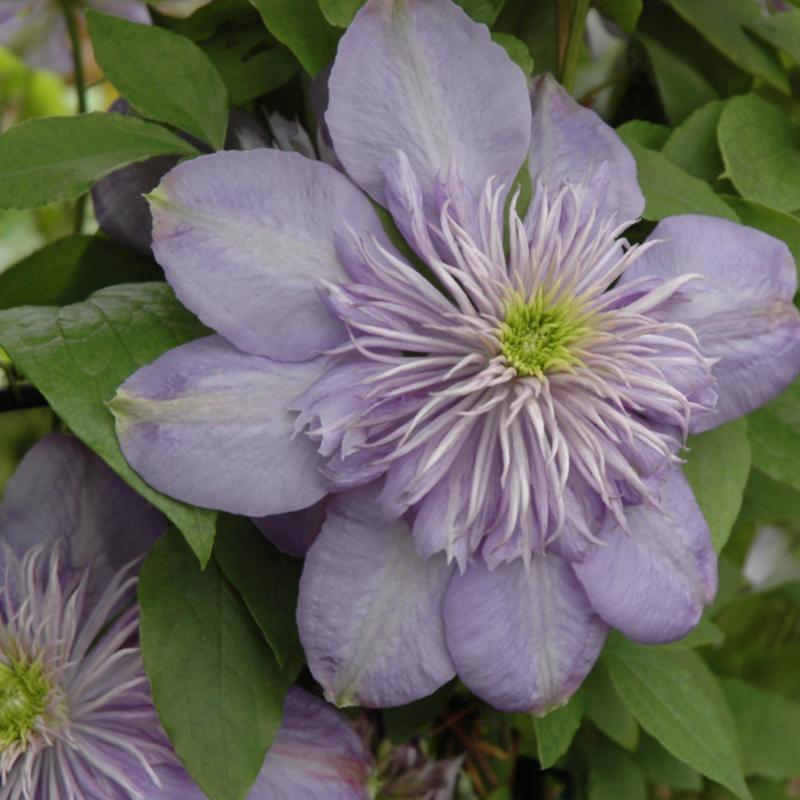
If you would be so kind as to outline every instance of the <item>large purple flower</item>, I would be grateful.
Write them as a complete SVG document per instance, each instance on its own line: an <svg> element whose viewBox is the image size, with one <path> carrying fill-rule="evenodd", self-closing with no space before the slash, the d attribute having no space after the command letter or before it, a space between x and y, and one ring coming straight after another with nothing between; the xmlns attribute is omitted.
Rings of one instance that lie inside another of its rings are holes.
<svg viewBox="0 0 800 800"><path fill-rule="evenodd" d="M50 70L63 74L71 73L73 64L63 6L60 0L3 0L0 10L0 45L8 48L19 55L30 67ZM89 7L136 22L149 23L151 19L145 0L80 0L76 5Z"/></svg>
<svg viewBox="0 0 800 800"><path fill-rule="evenodd" d="M163 517L130 489L97 458L76 441L55 435L37 444L9 483L0 512L0 800L202 800L204 796L181 767L158 720L136 642L138 634L138 613L134 601L137 568L145 551L167 525Z"/></svg>
<svg viewBox="0 0 800 800"><path fill-rule="evenodd" d="M344 36L331 74L326 124L345 174L297 155L271 151L215 154L176 166L153 193L154 251L181 300L220 334L176 348L126 381L112 404L123 449L131 464L155 487L192 503L255 516L299 511L333 493L321 532L307 555L297 615L310 668L336 704L402 704L429 693L457 673L471 689L500 709L545 711L567 700L595 662L610 624L641 643L679 639L696 624L716 585L716 563L708 528L679 467L685 437L748 413L787 386L800 367L800 316L792 304L796 283L793 259L781 241L716 217L684 216L664 220L645 244L632 247L620 236L644 208L633 159L612 130L545 76L529 92L524 77L488 33L448 0L370 0ZM387 208L420 265L416 267L390 243L369 198ZM529 173L534 195L526 211L511 188L521 168Z"/></svg>

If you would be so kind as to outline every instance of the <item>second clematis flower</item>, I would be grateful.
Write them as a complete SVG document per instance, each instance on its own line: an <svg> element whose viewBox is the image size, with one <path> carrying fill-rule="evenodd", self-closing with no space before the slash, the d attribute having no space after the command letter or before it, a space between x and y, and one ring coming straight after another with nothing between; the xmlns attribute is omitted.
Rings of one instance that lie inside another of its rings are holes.
<svg viewBox="0 0 800 800"><path fill-rule="evenodd" d="M297 613L309 668L338 705L392 706L427 695L457 674L469 688L499 709L544 712L566 701L594 665L611 625L635 641L653 643L679 639L695 625L716 590L716 561L707 525L680 468L685 437L744 415L780 392L800 369L800 315L794 307L795 267L786 245L758 231L714 217L684 216L664 220L643 245L629 245L622 235L644 209L634 161L613 130L545 75L529 85L501 48L451 0L369 0L343 38L330 77L326 125L344 173L296 154L268 150L210 155L176 166L151 196L155 255L181 300L218 334L172 350L127 380L112 403L122 448L131 464L157 489L198 505L254 516L297 512L330 495L322 530L307 555ZM414 257L392 245L372 204L386 207ZM534 190L527 210L511 187L524 169Z"/></svg>

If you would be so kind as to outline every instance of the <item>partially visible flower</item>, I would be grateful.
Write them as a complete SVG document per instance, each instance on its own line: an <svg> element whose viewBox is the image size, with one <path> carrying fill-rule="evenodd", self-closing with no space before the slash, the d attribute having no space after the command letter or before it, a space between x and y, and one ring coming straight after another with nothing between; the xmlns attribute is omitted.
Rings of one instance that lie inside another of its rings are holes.
<svg viewBox="0 0 800 800"><path fill-rule="evenodd" d="M51 70L61 74L71 73L73 64L63 5L59 0L4 0L0 6L0 45L18 54L30 67ZM149 23L151 19L144 0L82 0L77 5L87 8L91 8L136 22Z"/></svg>
<svg viewBox="0 0 800 800"><path fill-rule="evenodd" d="M798 548L797 536L791 532L775 525L765 525L759 528L747 555L743 568L743 575L751 584L759 589L770 588L787 582L800 581L800 552Z"/></svg>
<svg viewBox="0 0 800 800"><path fill-rule="evenodd" d="M152 2L153 7L159 12L165 15L180 18L184 18L189 16L201 8L208 5L213 0L160 0L157 2Z"/></svg>
<svg viewBox="0 0 800 800"><path fill-rule="evenodd" d="M157 156L115 171L99 181L92 187L92 198L96 217L101 230L113 241L149 255L152 239L152 227L151 214L145 195L154 189L160 181L181 159L174 156ZM250 116L235 109L231 111L225 146L225 150L249 150L268 146L267 132ZM108 113L133 114L130 104L124 98L118 98L109 108ZM202 152L210 152L211 148L185 134L181 134Z"/></svg>
<svg viewBox="0 0 800 800"><path fill-rule="evenodd" d="M753 229L718 218L688 215L663 220L644 244L632 247L623 235L645 207L633 158L612 129L545 75L532 85L482 27L449 0L369 0L341 40L330 78L326 124L343 173L296 154L266 150L208 155L176 166L152 195L155 255L179 298L218 334L172 350L128 379L111 404L128 461L156 488L194 504L255 516L299 511L332 493L321 532L307 554L297 610L301 639L313 674L338 705L397 706L430 693L457 674L469 688L499 709L543 712L565 702L592 668L611 625L641 643L679 639L694 626L716 591L716 558L706 523L680 467L686 437L746 414L785 388L800 369L800 315L794 305L796 269L786 244ZM390 243L372 203L385 207L425 270L419 271ZM525 211L512 187L521 169L527 170L534 196Z"/></svg>
<svg viewBox="0 0 800 800"><path fill-rule="evenodd" d="M340 713L301 689L295 688L290 691L286 699L282 724L275 741L266 758L260 774L247 800L386 800L452 800L462 759L428 760L417 747L382 748L378 758L374 758L366 742Z"/></svg>
<svg viewBox="0 0 800 800"><path fill-rule="evenodd" d="M138 613L135 603L136 572L142 555L165 528L165 519L116 477L100 460L74 440L52 435L34 446L8 484L6 496L0 508L0 800L203 800L204 795L196 788L176 758L156 714L138 648Z"/></svg>

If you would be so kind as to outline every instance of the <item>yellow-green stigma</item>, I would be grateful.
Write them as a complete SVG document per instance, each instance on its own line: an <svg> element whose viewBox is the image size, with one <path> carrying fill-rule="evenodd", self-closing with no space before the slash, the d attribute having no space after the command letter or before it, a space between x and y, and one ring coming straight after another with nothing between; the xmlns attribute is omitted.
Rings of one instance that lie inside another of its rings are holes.
<svg viewBox="0 0 800 800"><path fill-rule="evenodd" d="M572 350L573 346L589 332L586 313L576 301L566 301L552 302L545 291L539 289L528 302L517 296L508 304L505 321L500 325L500 340L503 354L510 365L523 377L541 377L548 373L571 370L580 361Z"/></svg>
<svg viewBox="0 0 800 800"><path fill-rule="evenodd" d="M44 674L43 666L38 662L31 662L24 658L0 664L0 751L15 743L26 743L38 720L46 711L52 687Z"/></svg>

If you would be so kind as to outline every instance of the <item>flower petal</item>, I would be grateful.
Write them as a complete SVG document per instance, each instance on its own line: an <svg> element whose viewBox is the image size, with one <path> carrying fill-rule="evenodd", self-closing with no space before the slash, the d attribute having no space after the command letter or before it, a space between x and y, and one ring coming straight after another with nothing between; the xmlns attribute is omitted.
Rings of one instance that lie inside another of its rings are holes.
<svg viewBox="0 0 800 800"><path fill-rule="evenodd" d="M693 215L667 218L656 226L650 238L662 241L646 251L622 277L622 282L649 276L670 278L692 272L703 277L683 289L686 302L671 304L665 312L668 319L687 324L697 333L704 354L720 360L713 368L719 398L716 412L694 416L692 420L692 432L707 430L751 411L774 397L790 383L800 370L800 315L792 302L797 285L795 264L786 244L759 231L723 219Z"/></svg>
<svg viewBox="0 0 800 800"><path fill-rule="evenodd" d="M327 496L310 507L287 513L254 518L253 521L265 537L280 550L289 555L300 558L304 557L318 536L325 518L328 501Z"/></svg>
<svg viewBox="0 0 800 800"><path fill-rule="evenodd" d="M321 534L308 553L301 581L298 614L300 635L310 669L325 690L327 698L341 706L354 705L381 707L404 704L428 695L453 677L453 666L445 645L441 603L452 570L441 555L423 561L417 556L408 524L385 517L378 508L373 487L340 495L331 504Z"/></svg>
<svg viewBox="0 0 800 800"><path fill-rule="evenodd" d="M293 797L308 800L367 800L370 796L367 790L373 759L363 742L344 717L332 708L301 689L294 688L287 694L282 724L254 786L248 795L246 800L288 800Z"/></svg>
<svg viewBox="0 0 800 800"><path fill-rule="evenodd" d="M483 563L474 564L462 575L455 575L445 597L444 608L447 643L460 678L474 692L502 711L530 711L540 715L565 703L584 679L599 656L608 628L593 610L569 563L552 553L543 557L534 557L528 569L521 558L490 571Z"/></svg>
<svg viewBox="0 0 800 800"><path fill-rule="evenodd" d="M500 46L492 42L487 28L474 22L450 0L371 0L359 13L341 41L329 83L330 99L326 119L337 154L353 179L378 202L385 206L383 162L398 149L405 152L420 183L429 213L435 207L434 194L437 181L454 169L476 198L492 175L509 185L526 157L530 132L530 116L525 77Z"/></svg>
<svg viewBox="0 0 800 800"><path fill-rule="evenodd" d="M716 558L711 542L708 526L680 469L668 468L650 481L658 490L664 512L643 506L629 507L626 512L630 533L626 533L616 526L602 537L604 545L595 547L574 568L593 606L603 619L633 640L646 643L660 643L682 638L698 623L705 605L713 599L716 591Z"/></svg>
<svg viewBox="0 0 800 800"><path fill-rule="evenodd" d="M304 508L318 501L326 492L314 444L303 435L294 436L294 417L287 405L321 374L323 359L299 363L282 363L240 353L220 337L212 336L177 347L134 374L121 387L109 406L116 417L117 431L124 454L133 467L156 489L193 504L253 516L282 513Z"/></svg>
<svg viewBox="0 0 800 800"><path fill-rule="evenodd" d="M42 439L29 451L6 486L4 499L0 507L0 538L20 556L33 546L47 542L65 541L65 566L77 570L93 563L92 575L103 587L120 569L147 552L169 525L161 514L128 486L99 458L75 438L53 434Z"/></svg>
<svg viewBox="0 0 800 800"><path fill-rule="evenodd" d="M582 182L590 171L596 173L599 211L608 215L616 214L619 223L638 219L644 208L644 198L638 184L635 160L614 130L593 111L580 105L550 74L544 74L534 81L531 98L533 108L532 129L528 164L533 182L539 181L548 186L566 180L576 184Z"/></svg>
<svg viewBox="0 0 800 800"><path fill-rule="evenodd" d="M317 292L322 280L341 280L347 276L335 250L335 238L348 236L350 230L363 235L375 235L385 242L384 231L370 203L347 178L332 168L295 154L265 148L250 151L217 153L185 162L171 171L150 198L153 217L153 249L178 297L203 320L245 352L291 361L305 360L344 341L345 331L340 322L328 314Z"/></svg>

